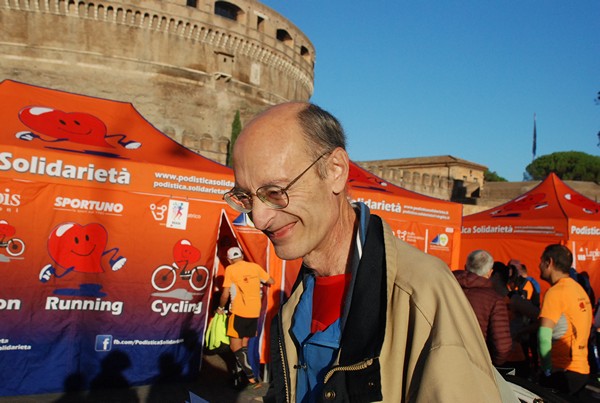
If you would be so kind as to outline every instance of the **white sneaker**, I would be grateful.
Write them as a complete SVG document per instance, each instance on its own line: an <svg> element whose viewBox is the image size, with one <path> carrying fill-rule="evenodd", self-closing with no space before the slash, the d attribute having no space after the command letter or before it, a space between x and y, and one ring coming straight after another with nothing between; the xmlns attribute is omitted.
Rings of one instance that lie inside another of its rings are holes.
<svg viewBox="0 0 600 403"><path fill-rule="evenodd" d="M121 269L125 264L127 260L125 257L122 257L116 261L112 266L112 270L115 271L117 271Z"/></svg>
<svg viewBox="0 0 600 403"><path fill-rule="evenodd" d="M39 274L39 280L44 283L50 280L54 271L51 264L48 264L42 268Z"/></svg>
<svg viewBox="0 0 600 403"><path fill-rule="evenodd" d="M20 131L22 132L18 132L15 134L16 138L20 139L21 140L29 141L33 140L34 137L32 132L26 131Z"/></svg>
<svg viewBox="0 0 600 403"><path fill-rule="evenodd" d="M142 144L140 142L132 141L130 142L128 142L125 146L126 149L136 149L140 148Z"/></svg>

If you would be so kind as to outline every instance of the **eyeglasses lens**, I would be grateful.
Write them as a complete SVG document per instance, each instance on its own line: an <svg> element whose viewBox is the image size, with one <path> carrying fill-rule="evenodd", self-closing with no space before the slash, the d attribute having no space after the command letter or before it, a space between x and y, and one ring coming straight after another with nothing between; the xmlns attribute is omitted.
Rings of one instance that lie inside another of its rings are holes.
<svg viewBox="0 0 600 403"><path fill-rule="evenodd" d="M252 198L244 193L229 193L224 196L226 201L231 207L240 212L249 213L252 209Z"/></svg>
<svg viewBox="0 0 600 403"><path fill-rule="evenodd" d="M278 186L266 186L258 189L256 193L258 198L266 204L273 208L280 209L287 207L289 201L288 196L284 189Z"/></svg>

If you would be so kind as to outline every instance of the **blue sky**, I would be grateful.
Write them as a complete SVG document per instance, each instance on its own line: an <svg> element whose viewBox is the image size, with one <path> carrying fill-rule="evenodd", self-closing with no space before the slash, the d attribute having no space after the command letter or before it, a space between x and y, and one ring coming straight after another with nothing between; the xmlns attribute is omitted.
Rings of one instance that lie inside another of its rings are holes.
<svg viewBox="0 0 600 403"><path fill-rule="evenodd" d="M500 1L480 0L444 1L394 0L266 0L262 2L290 20L308 36L316 49L315 88L311 101L330 111L340 119L347 133L350 158L358 161L444 155L450 155L484 165L510 181L522 181L525 168L532 160L533 116L537 116L537 156L563 151L580 151L600 156L597 134L600 130L600 106L593 101L600 90L600 1L596 0L510 0Z"/></svg>

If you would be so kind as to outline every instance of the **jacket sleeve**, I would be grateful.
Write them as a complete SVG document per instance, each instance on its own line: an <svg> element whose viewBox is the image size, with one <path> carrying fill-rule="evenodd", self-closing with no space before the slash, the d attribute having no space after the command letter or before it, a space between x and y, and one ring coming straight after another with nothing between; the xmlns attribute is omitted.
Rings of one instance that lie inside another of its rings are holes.
<svg viewBox="0 0 600 403"><path fill-rule="evenodd" d="M509 315L507 305L503 299L497 299L491 312L490 323L490 327L488 333L488 337L491 341L492 347L491 357L494 365L500 365L504 363L508 357L512 349L512 338L510 332Z"/></svg>

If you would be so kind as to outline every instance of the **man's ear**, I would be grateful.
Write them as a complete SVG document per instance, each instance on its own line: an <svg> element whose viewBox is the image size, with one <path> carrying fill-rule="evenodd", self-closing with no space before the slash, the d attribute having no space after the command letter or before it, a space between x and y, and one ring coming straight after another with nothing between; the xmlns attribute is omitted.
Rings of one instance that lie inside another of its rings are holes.
<svg viewBox="0 0 600 403"><path fill-rule="evenodd" d="M350 161L347 152L342 147L338 147L332 151L332 152L328 159L328 175L332 185L332 191L336 194L341 193L346 187L349 174L349 167Z"/></svg>

